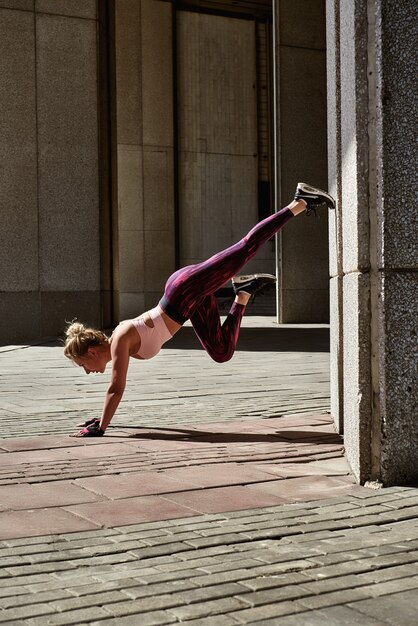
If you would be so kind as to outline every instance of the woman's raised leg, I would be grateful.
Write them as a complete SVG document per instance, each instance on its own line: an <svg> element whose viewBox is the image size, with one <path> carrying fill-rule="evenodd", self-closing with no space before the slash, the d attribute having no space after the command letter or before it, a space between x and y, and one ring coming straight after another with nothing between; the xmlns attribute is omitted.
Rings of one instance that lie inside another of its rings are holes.
<svg viewBox="0 0 418 626"><path fill-rule="evenodd" d="M167 281L164 295L160 303L163 310L176 321L182 323L191 317L194 312L206 296L212 294L219 289L239 271L256 253L264 244L290 220L295 216L291 208L286 208L270 216L252 228L246 236L235 244L199 264L188 266L175 272ZM302 211L305 206L303 202L299 202Z"/></svg>
<svg viewBox="0 0 418 626"><path fill-rule="evenodd" d="M236 274L256 253L261 247L291 219L308 208L308 213L318 205L325 204L330 208L335 208L335 202L327 192L313 188L303 183L299 183L295 195L295 199L289 206L270 216L253 227L245 237L235 244L213 256L207 261L178 270L167 281L164 295L160 303L163 310L178 323L183 324L187 319L191 319L194 328L204 348L215 361L222 362L230 359L235 350L242 318L249 295L240 290L222 327L220 323L219 312L214 293Z"/></svg>

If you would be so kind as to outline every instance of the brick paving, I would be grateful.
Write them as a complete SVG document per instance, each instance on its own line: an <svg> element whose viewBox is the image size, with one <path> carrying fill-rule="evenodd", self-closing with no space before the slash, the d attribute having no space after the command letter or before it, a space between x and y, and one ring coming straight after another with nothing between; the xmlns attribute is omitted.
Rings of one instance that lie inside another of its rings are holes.
<svg viewBox="0 0 418 626"><path fill-rule="evenodd" d="M155 359L133 364L128 371L128 383L124 399L112 424L127 426L176 426L193 423L203 424L218 421L238 420L243 421L299 413L321 414L329 410L329 332L327 327L278 327L272 318L244 317L244 328L239 340L238 350L231 361L222 365L214 363L205 355L191 327L186 327L172 339ZM54 434L67 434L79 422L100 413L107 381L103 375L86 375L64 358L58 343L52 339L49 343L27 347L0 347L0 393L2 398L0 428L0 437L27 437Z"/></svg>
<svg viewBox="0 0 418 626"><path fill-rule="evenodd" d="M247 318L238 353L228 365L214 365L197 346L187 328L156 360L132 366L127 397L105 438L78 441L67 436L76 422L99 412L106 383L102 376L86 376L63 359L56 341L28 347L2 348L0 354L2 404L0 426L0 625L95 624L136 625L185 623L189 626L242 624L317 625L403 625L416 623L418 596L418 488L406 487L373 490L355 485L343 453L343 441L334 431L329 415L327 328L276 327L270 318Z"/></svg>
<svg viewBox="0 0 418 626"><path fill-rule="evenodd" d="M190 626L200 624L319 624L320 620L333 624L413 624L418 606L418 493L416 489L392 488L376 492L366 490L347 496L317 501L176 519L65 534L3 540L0 544L0 556L3 566L0 596L0 621L12 624L166 624L184 622Z"/></svg>

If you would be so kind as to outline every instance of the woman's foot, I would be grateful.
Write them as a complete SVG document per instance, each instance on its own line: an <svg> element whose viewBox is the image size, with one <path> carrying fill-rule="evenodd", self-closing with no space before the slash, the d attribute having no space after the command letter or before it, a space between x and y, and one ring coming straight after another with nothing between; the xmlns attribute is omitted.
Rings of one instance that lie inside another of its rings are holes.
<svg viewBox="0 0 418 626"><path fill-rule="evenodd" d="M298 201L303 200L307 206L307 214L315 210L320 205L324 204L331 209L335 209L335 201L330 194L320 189L311 186L303 182L299 182L295 194L295 200Z"/></svg>
<svg viewBox="0 0 418 626"><path fill-rule="evenodd" d="M233 289L237 297L242 297L247 296L246 301L251 298L254 299L256 295L264 293L274 287L277 279L274 275L268 274L253 274L251 275L245 275L235 276L232 280ZM246 302L242 302L240 303L245 304Z"/></svg>

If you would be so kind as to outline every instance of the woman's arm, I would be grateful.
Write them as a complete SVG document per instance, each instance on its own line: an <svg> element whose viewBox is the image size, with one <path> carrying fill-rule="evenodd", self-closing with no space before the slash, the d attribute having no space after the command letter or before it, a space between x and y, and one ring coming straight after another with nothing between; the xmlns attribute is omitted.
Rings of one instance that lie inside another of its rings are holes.
<svg viewBox="0 0 418 626"><path fill-rule="evenodd" d="M115 333L112 339L111 347L112 363L112 371L110 383L106 393L100 424L100 428L105 431L114 415L122 398L126 384L126 379L129 363L129 357L130 343L127 333Z"/></svg>
<svg viewBox="0 0 418 626"><path fill-rule="evenodd" d="M111 378L105 397L101 419L90 420L84 424L85 427L73 436L77 437L92 436L102 436L114 415L122 398L126 384L126 379L129 363L130 342L129 335L126 331L128 329L119 329L113 334L110 348L111 354L112 371Z"/></svg>

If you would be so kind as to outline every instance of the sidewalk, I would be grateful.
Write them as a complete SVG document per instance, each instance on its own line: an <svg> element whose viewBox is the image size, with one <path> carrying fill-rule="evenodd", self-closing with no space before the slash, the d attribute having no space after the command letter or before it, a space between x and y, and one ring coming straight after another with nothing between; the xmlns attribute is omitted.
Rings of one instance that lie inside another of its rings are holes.
<svg viewBox="0 0 418 626"><path fill-rule="evenodd" d="M276 327L272 318L247 318L235 359L221 366L211 362L187 327L154 360L131 365L126 398L104 439L69 439L77 422L99 414L107 377L85 375L62 357L62 349L54 342L39 346L0 349L2 407L0 425L0 624L133 624L141 626L180 623L224 626L249 623L294 625L327 624L398 625L415 624L418 605L418 488L392 488L375 491L355 485L328 412L328 332L326 327Z"/></svg>

